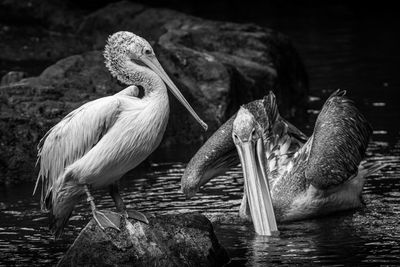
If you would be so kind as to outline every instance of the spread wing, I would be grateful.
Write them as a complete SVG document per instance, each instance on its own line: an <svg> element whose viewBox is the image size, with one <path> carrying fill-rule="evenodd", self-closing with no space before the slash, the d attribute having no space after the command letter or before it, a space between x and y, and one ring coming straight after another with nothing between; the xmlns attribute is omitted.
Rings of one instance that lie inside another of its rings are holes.
<svg viewBox="0 0 400 267"><path fill-rule="evenodd" d="M290 171L293 166L293 156L304 144L307 141L308 137L293 125L281 117L279 114L275 96L271 91L263 100L265 110L270 122L268 126L264 130L264 141L267 164L267 170L271 179L274 179L280 177L289 171Z"/></svg>
<svg viewBox="0 0 400 267"><path fill-rule="evenodd" d="M353 102L345 96L346 91L337 90L328 99L325 103L318 117L315 125L313 134L300 153L302 154L299 158L305 165L305 175L307 180L313 185L321 189L326 189L332 186L339 185L357 173L359 165L364 156L372 130L371 126L355 106Z"/></svg>
<svg viewBox="0 0 400 267"><path fill-rule="evenodd" d="M119 115L121 102L118 97L113 96L109 96L89 102L70 113L57 124L48 131L38 144L38 163L40 167L39 173L34 191L35 193L40 181L42 182L41 203L42 210L46 210L45 198L51 191L53 184L63 172L65 168L88 152L114 124Z"/></svg>
<svg viewBox="0 0 400 267"><path fill-rule="evenodd" d="M267 169L270 174L270 177L273 179L280 177L289 171L290 171L293 166L293 162L292 161L295 154L298 151L302 148L308 137L287 121L279 117L273 126L267 137L264 140L266 157L267 161L268 168Z"/></svg>

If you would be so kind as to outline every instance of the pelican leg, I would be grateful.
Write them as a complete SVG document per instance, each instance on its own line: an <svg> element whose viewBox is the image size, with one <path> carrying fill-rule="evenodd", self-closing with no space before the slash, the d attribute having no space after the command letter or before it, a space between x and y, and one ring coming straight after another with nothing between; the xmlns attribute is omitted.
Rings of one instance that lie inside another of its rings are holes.
<svg viewBox="0 0 400 267"><path fill-rule="evenodd" d="M110 194L114 201L116 205L117 211L121 213L125 218L129 218L137 220L147 224L149 224L148 220L144 214L138 211L134 210L127 210L125 204L124 204L119 192L119 186L118 182L114 183L115 184L110 185Z"/></svg>
<svg viewBox="0 0 400 267"><path fill-rule="evenodd" d="M87 201L90 203L92 212L93 213L93 217L99 226L103 231L107 228L113 228L119 231L119 227L116 226L120 224L121 215L120 214L109 211L98 211L95 205L94 200L89 190L87 185L84 185L84 188L87 195Z"/></svg>

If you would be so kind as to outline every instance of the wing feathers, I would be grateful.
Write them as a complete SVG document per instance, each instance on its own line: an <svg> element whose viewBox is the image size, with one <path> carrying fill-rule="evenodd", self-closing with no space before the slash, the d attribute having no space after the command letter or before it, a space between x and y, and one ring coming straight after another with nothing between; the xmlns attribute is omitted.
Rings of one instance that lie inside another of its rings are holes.
<svg viewBox="0 0 400 267"><path fill-rule="evenodd" d="M308 142L309 155L305 172L306 178L316 187L323 189L339 184L346 180L357 172L359 164L364 156L372 130L370 125L356 107L352 101L345 97L345 91L338 90L331 95L326 102L317 119L314 130L312 142Z"/></svg>
<svg viewBox="0 0 400 267"><path fill-rule="evenodd" d="M46 203L46 198L52 190L52 186L62 173L66 167L85 154L96 144L115 122L120 112L120 101L117 97L111 96L90 102L71 112L62 120L48 131L38 144L38 162L40 165L40 169L34 192L35 192L40 181L42 182L41 205L42 209L47 210Z"/></svg>
<svg viewBox="0 0 400 267"><path fill-rule="evenodd" d="M263 103L265 111L268 117L268 120L271 126L275 123L278 118L279 114L278 107L276 102L276 98L273 92L271 91L268 92L270 93L263 98Z"/></svg>
<svg viewBox="0 0 400 267"><path fill-rule="evenodd" d="M282 118L279 115L271 129L268 137L264 139L266 154L266 158L268 163L269 173L271 174L271 178L274 179L284 176L288 171L290 172L293 167L293 159L296 152L300 150L307 138L302 132Z"/></svg>

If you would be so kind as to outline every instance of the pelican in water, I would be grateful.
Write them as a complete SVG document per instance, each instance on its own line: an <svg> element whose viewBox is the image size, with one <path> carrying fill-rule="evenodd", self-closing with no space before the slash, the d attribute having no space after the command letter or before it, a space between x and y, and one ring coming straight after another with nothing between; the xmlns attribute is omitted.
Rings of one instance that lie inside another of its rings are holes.
<svg viewBox="0 0 400 267"><path fill-rule="evenodd" d="M126 209L118 190L118 181L123 175L146 159L159 145L166 128L169 115L169 104L166 84L175 96L189 111L206 130L207 125L201 120L165 72L156 57L150 44L144 39L130 32L125 31L116 33L109 37L104 53L106 66L114 77L121 82L130 86L114 95L101 98L87 103L70 113L47 132L38 145L38 162L40 169L34 192L35 193L40 181L42 185L41 200L41 209L49 212L51 232L57 237L61 235L75 205L86 195L92 211L94 219L103 230L108 227L119 229L119 223L121 218L131 217L144 222L148 222L144 215L136 211ZM97 210L89 190L107 186L110 188L110 193L116 205L118 213ZM144 96L140 99L138 85L144 89Z"/></svg>
<svg viewBox="0 0 400 267"><path fill-rule="evenodd" d="M275 219L281 221L299 220L327 214L338 211L356 208L362 205L361 193L366 176L383 167L375 165L371 166L361 162L364 156L372 130L365 118L345 95L345 91L338 90L331 95L325 103L316 121L312 136L308 138L299 130L279 115L275 97L271 91L263 100L257 100L242 106L236 114L217 130L190 161L182 177L182 191L189 197L195 194L199 188L212 178L223 173L240 162L244 175L244 194L239 211L241 217L253 221L256 232L263 235L269 235L278 230Z"/></svg>

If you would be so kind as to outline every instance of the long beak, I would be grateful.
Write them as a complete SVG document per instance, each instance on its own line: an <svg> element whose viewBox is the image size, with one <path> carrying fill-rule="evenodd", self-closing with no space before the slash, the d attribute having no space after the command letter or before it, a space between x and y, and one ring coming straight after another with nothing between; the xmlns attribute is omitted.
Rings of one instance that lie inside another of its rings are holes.
<svg viewBox="0 0 400 267"><path fill-rule="evenodd" d="M240 142L236 145L241 162L244 175L245 187L245 193L246 193L255 230L258 234L270 236L276 234L278 231L270 192L265 167L265 156L262 137L255 142L256 143L250 141Z"/></svg>
<svg viewBox="0 0 400 267"><path fill-rule="evenodd" d="M167 84L171 91L174 95L186 108L191 114L200 124L206 131L208 127L207 125L196 113L184 97L176 86L168 76L164 70L161 65L155 57L148 57L144 56L140 59L150 68Z"/></svg>

